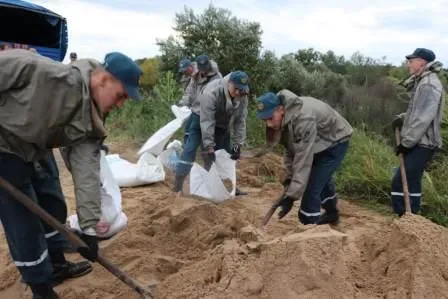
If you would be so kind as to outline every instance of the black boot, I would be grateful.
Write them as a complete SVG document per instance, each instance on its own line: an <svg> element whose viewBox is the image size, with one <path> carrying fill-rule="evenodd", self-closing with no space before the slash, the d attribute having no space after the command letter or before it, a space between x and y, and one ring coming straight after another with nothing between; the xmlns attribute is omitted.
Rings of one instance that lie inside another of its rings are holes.
<svg viewBox="0 0 448 299"><path fill-rule="evenodd" d="M239 196L248 195L248 193L240 190L239 188L236 188L235 192L235 196Z"/></svg>
<svg viewBox="0 0 448 299"><path fill-rule="evenodd" d="M88 261L84 261L76 263L71 262L67 261L63 264L53 264L53 277L52 282L53 286L57 286L65 280L80 277L86 275L92 271L92 266Z"/></svg>
<svg viewBox="0 0 448 299"><path fill-rule="evenodd" d="M337 225L339 222L339 211L337 210L331 210L329 211L325 211L320 217L317 222L317 225L329 224L333 225Z"/></svg>
<svg viewBox="0 0 448 299"><path fill-rule="evenodd" d="M88 261L84 261L76 263L73 263L66 260L64 255L62 251L55 251L50 253L50 257L52 264L53 268L53 272L52 285L55 286L61 283L67 279L80 277L86 275L92 271L92 267Z"/></svg>
<svg viewBox="0 0 448 299"><path fill-rule="evenodd" d="M177 175L176 174L174 184L173 191L177 193L177 192L181 192L183 188L183 184L186 177L187 176Z"/></svg>
<svg viewBox="0 0 448 299"><path fill-rule="evenodd" d="M37 284L35 285L30 285L33 295L33 299L59 299L60 297L56 294L51 286L47 284Z"/></svg>

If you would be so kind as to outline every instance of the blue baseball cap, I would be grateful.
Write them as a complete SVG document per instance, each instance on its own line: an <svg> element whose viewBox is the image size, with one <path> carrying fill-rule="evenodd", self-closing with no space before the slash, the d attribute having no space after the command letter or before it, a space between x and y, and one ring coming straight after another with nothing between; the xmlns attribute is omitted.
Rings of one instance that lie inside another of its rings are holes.
<svg viewBox="0 0 448 299"><path fill-rule="evenodd" d="M181 73L185 72L186 69L191 65L191 61L188 59L182 59L179 63L179 72Z"/></svg>
<svg viewBox="0 0 448 299"><path fill-rule="evenodd" d="M206 72L210 70L211 68L211 64L208 56L203 54L204 55L199 55L196 59L197 66L199 71L202 71Z"/></svg>
<svg viewBox="0 0 448 299"><path fill-rule="evenodd" d="M141 96L139 92L139 80L142 72L138 65L129 57L119 52L113 52L106 54L103 65L106 70L122 83L126 92L130 98L136 100L140 100Z"/></svg>
<svg viewBox="0 0 448 299"><path fill-rule="evenodd" d="M267 119L271 118L276 108L276 107L280 105L280 100L277 95L271 92L268 92L259 97L256 101L257 103L257 118L264 120Z"/></svg>
<svg viewBox="0 0 448 299"><path fill-rule="evenodd" d="M429 49L423 48L416 48L412 54L406 55L406 59L420 58L430 62L434 61L436 57L433 51Z"/></svg>
<svg viewBox="0 0 448 299"><path fill-rule="evenodd" d="M241 71L235 71L230 74L230 76L229 81L233 82L238 89L243 91L247 93L249 92L249 85L248 87L249 82L249 78L247 74L245 72Z"/></svg>

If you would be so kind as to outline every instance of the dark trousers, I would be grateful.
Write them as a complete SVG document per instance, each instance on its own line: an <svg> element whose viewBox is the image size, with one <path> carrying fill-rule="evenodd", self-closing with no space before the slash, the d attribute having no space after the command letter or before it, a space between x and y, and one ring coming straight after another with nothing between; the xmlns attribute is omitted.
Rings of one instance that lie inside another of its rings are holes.
<svg viewBox="0 0 448 299"><path fill-rule="evenodd" d="M298 213L299 219L303 224L313 224L317 222L321 214L320 212L321 206L328 212L332 212L337 211L337 197L333 177L334 172L338 169L342 162L348 149L348 142L343 142L322 152L315 154L313 158L313 163L307 186L303 195L300 208Z"/></svg>
<svg viewBox="0 0 448 299"><path fill-rule="evenodd" d="M40 219L12 197L6 190L0 188L0 218L2 222L11 255L14 263L18 268L25 282L31 284L46 283L50 281L53 270L51 262L52 253L61 252L69 244L61 235L44 223ZM15 155L0 152L0 176L21 191L59 221L65 223L67 215L67 209L59 179L59 172L53 154L49 152L46 158L37 162L25 162Z"/></svg>
<svg viewBox="0 0 448 299"><path fill-rule="evenodd" d="M417 214L420 210L421 204L422 186L421 182L424 171L434 154L435 150L433 149L417 146L411 150L411 151L404 155L404 162L407 180L410 196L411 212ZM393 210L397 215L402 216L405 211L404 198L401 173L399 168L398 168L392 180L392 188L391 197Z"/></svg>

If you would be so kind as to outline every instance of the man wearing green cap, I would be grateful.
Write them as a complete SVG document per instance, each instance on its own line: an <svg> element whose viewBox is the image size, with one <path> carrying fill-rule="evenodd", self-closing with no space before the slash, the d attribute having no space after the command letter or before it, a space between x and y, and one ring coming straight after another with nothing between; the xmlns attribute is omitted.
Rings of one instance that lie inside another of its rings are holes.
<svg viewBox="0 0 448 299"><path fill-rule="evenodd" d="M412 213L417 214L420 209L420 200L422 192L422 186L421 182L424 171L428 164L431 160L436 150L442 146L441 127L444 103L444 92L442 84L437 74L442 68L442 64L435 60L435 55L433 51L425 48L417 48L413 53L406 56L409 70L411 76L402 83L407 88L410 98L407 112L399 115L393 122L393 129L397 128L401 128L401 133L400 144L395 148L396 154L402 153L404 156L404 161L409 189ZM392 180L392 190L391 194L393 210L397 215L401 216L405 213L401 173L397 170Z"/></svg>
<svg viewBox="0 0 448 299"><path fill-rule="evenodd" d="M285 148L285 158L286 174L284 184L284 193L281 200L275 207L280 207L279 219L283 218L292 208L294 201L302 199L298 215L301 224L337 224L339 220L339 213L337 205L337 197L332 176L344 159L353 130L349 123L335 110L327 104L317 99L310 97L298 96L285 88L276 94L269 92L257 99L258 110L257 117L265 122L268 138L267 142L274 145L280 142ZM321 216L321 205L326 212Z"/></svg>
<svg viewBox="0 0 448 299"><path fill-rule="evenodd" d="M36 176L34 162L40 160L54 148L70 147L69 161L74 184L78 216L83 233L81 237L89 248L78 248L78 252L86 258L92 261L96 260L98 245L95 228L101 216L100 177L100 145L107 135L103 125L104 115L116 107L120 107L128 98L139 99L138 84L141 71L135 62L125 55L117 52L106 55L104 63L89 59L81 59L69 65L63 64L29 51L17 49L0 53L0 176L20 190L43 208L39 196L33 189L33 181ZM53 280L53 259L63 259L62 252L56 251L45 232L40 219L12 198L6 190L0 188L0 219L4 228L12 258L24 280L30 287L35 299L59 298L52 288Z"/></svg>

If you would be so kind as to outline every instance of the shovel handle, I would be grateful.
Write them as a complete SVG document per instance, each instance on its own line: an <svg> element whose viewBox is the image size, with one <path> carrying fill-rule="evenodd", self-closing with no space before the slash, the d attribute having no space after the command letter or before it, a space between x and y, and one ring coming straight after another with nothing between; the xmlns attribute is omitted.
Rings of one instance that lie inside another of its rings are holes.
<svg viewBox="0 0 448 299"><path fill-rule="evenodd" d="M410 198L409 190L408 186L406 173L403 154L399 152L398 159L399 157L400 167L401 178L402 180L403 194L405 206L405 211L406 215L411 213ZM395 135L397 147L400 144L401 140L400 134L400 130L397 126L395 129Z"/></svg>
<svg viewBox="0 0 448 299"><path fill-rule="evenodd" d="M83 240L58 221L56 219L27 196L0 176L0 186L9 192L14 199L18 201L50 226L62 234L74 245L78 248L81 247L88 247ZM140 294L142 298L153 298L152 293L148 290L144 288L127 274L109 261L99 252L97 259L98 263L102 265L107 270L121 280L135 291Z"/></svg>

